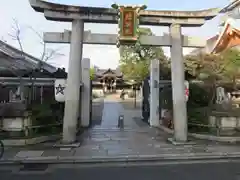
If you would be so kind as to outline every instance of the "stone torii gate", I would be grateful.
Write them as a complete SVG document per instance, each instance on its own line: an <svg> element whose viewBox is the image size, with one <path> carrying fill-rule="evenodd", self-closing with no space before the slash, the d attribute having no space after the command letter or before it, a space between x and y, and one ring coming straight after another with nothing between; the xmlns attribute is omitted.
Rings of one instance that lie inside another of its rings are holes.
<svg viewBox="0 0 240 180"><path fill-rule="evenodd" d="M70 43L70 54L68 74L67 85L65 97L64 128L63 126L63 142L68 143L74 142L76 139L76 128L78 116L80 94L79 90L81 82L81 64L83 44L98 44L115 45L119 36L114 34L93 34L88 31L84 31L84 23L96 23L123 24L118 22L119 17L124 10L124 8L132 10L137 7L124 6L120 6L120 10L109 8L87 7L64 5L37 0L29 0L32 7L38 12L44 13L45 18L48 20L57 21L72 22L72 31L66 31L61 33L51 32L44 34L44 41L50 43ZM217 9L207 9L209 10L197 11L156 11L140 10L137 12L139 24L144 25L168 26L171 34L163 36L140 36L139 41L142 46L167 46L171 48L171 59L172 77L173 99L174 125L174 141L181 142L187 142L187 116L185 96L183 53L182 50L183 47L204 47L207 41L186 36L182 36L181 27L198 27L203 25L206 20L210 20L218 14L219 10ZM152 87L151 97L152 103L150 121L152 126L158 126L159 122L158 115L159 115L158 108L159 104L158 99L158 85ZM151 80L153 84L159 84L159 71L157 68L154 72L152 67ZM128 39L127 40L130 44L135 42L136 38ZM152 63L158 64L158 62L153 60ZM135 26L136 21L133 22Z"/></svg>

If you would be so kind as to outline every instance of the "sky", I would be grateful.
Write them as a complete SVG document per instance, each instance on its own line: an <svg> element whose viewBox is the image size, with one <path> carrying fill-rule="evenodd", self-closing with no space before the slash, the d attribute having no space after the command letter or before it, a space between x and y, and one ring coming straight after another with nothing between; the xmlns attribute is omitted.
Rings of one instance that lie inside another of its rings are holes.
<svg viewBox="0 0 240 180"><path fill-rule="evenodd" d="M19 48L18 42L11 37L14 32L13 27L14 23L13 19L17 20L20 28L20 36L23 48L24 51L40 59L43 50L43 46L41 43L41 39L36 33L42 34L44 32L63 32L64 29L71 30L71 24L62 22L47 21L44 17L42 13L37 13L31 8L28 0L1 0L0 13L1 17L0 26L0 38L16 48ZM149 10L199 10L218 7L223 7L228 4L231 0L203 0L199 1L193 0L183 0L179 1L175 0L119 0L115 3L122 4L146 4ZM116 68L119 60L119 53L116 46L96 45L84 45L83 54L83 58L90 58L92 64L104 69L111 68ZM185 35L198 36L204 38L209 38L219 32L219 28L218 26L220 19L217 17L209 21L206 24L199 28L183 28L183 34ZM47 48L56 49L63 55L55 56L47 62L55 66L68 68L69 52L69 44L47 44ZM81 0L50 0L48 1L64 4L68 4L85 6L106 7L111 7L113 1L109 0L89 0L85 1ZM101 24L89 24L85 24L85 30L90 30L94 33L106 33L113 34L117 33L117 25ZM150 27L155 35L161 35L168 32L168 28L164 27ZM169 55L169 48L164 48L166 55ZM192 50L190 49L184 49L184 54Z"/></svg>

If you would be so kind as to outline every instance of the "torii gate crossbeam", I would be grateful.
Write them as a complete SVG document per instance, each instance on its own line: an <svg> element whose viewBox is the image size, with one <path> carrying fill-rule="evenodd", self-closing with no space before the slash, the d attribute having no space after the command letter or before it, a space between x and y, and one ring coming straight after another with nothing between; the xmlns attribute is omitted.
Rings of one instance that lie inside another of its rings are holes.
<svg viewBox="0 0 240 180"><path fill-rule="evenodd" d="M116 45L117 34L103 34L91 33L91 31L84 31L83 44L88 44L109 45ZM166 35L162 36L141 36L140 38L140 42L142 46L165 46L170 47L171 45L171 36L169 35ZM49 43L70 43L71 41L71 31L66 31L62 32L64 33L58 32L48 32L44 33L44 42ZM183 42L182 46L184 47L195 48L202 48L206 46L206 40L205 40L201 38L188 36L182 36L182 40Z"/></svg>

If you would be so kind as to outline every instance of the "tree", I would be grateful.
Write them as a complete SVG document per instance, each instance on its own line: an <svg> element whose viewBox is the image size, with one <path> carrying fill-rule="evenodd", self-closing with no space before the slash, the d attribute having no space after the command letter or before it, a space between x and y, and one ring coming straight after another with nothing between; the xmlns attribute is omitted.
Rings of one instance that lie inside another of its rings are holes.
<svg viewBox="0 0 240 180"><path fill-rule="evenodd" d="M240 50L236 49L232 48L234 49L228 49L222 52L221 54L222 58L226 60L226 66L223 73L223 79L226 80L231 81L232 85L234 90L237 90L237 85L236 80L240 78Z"/></svg>
<svg viewBox="0 0 240 180"><path fill-rule="evenodd" d="M218 80L226 80L228 81L236 78L239 76L240 58L240 51L236 49L229 49L224 51L219 54L201 54L190 56L185 56L185 60L184 61L186 70L191 74L197 78L202 80L215 78L213 79Z"/></svg>
<svg viewBox="0 0 240 180"><path fill-rule="evenodd" d="M161 63L166 62L166 58L162 49L162 48L159 47L141 46L142 45L137 43L134 45L128 45L121 46L119 50L120 52L120 67L121 71L123 74L125 79L130 80L135 80L136 82L140 82L144 79L149 75L149 71L150 61L155 58L159 59ZM142 35L153 35L150 28L139 28L139 34Z"/></svg>
<svg viewBox="0 0 240 180"><path fill-rule="evenodd" d="M94 78L95 73L95 69L96 68L92 67L90 69L90 79L93 80Z"/></svg>
<svg viewBox="0 0 240 180"><path fill-rule="evenodd" d="M60 53L59 54L60 49L55 49L47 48L46 43L45 43L42 35L32 27L31 26L27 26L27 28L31 30L33 32L39 37L40 41L39 43L42 45L42 52L39 58L39 60L40 60L37 68L40 69L42 68L44 62L50 61L49 60L57 57L58 56L64 56L64 54ZM26 58L24 56L24 50L22 41L23 41L21 37L21 29L19 23L16 19L13 19L12 32L8 34L13 40L17 41L20 50L22 54L21 53L22 58Z"/></svg>
<svg viewBox="0 0 240 180"><path fill-rule="evenodd" d="M228 49L218 54L204 54L202 53L197 55L191 56L186 56L184 61L186 70L198 79L203 80L204 82L207 86L206 88L211 95L211 99L209 103L209 105L213 105L213 101L214 102L217 84L219 84L219 82L232 82L233 86L232 89L236 89L236 80L240 75L240 54L239 50L233 49Z"/></svg>
<svg viewBox="0 0 240 180"><path fill-rule="evenodd" d="M196 78L204 81L206 85L206 89L209 94L210 94L211 98L209 101L209 105L210 107L213 103L215 98L216 84L219 79L220 79L222 71L223 71L225 63L219 56L210 54L203 54L203 53L193 56L186 56L185 59L185 66L187 71L192 75L196 77Z"/></svg>

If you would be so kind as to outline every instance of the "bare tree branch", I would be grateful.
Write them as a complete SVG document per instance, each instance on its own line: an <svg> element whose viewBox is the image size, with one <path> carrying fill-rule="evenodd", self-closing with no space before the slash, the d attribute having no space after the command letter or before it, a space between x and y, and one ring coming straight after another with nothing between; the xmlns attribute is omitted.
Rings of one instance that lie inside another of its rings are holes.
<svg viewBox="0 0 240 180"><path fill-rule="evenodd" d="M47 62L46 61L53 59L57 56L65 56L63 53L57 52L61 50L61 48L57 49L46 49L46 52L44 57L43 60L43 61Z"/></svg>
<svg viewBox="0 0 240 180"><path fill-rule="evenodd" d="M57 52L61 49L50 49L46 47L46 42L45 44L44 39L42 35L32 27L30 25L29 28L30 29L40 38L40 42L43 46L43 51L41 55L40 60L44 61L45 62L49 60L54 58L56 56L63 56L65 55Z"/></svg>
<svg viewBox="0 0 240 180"><path fill-rule="evenodd" d="M41 54L40 59L42 62L39 62L37 66L37 69L41 69L43 65L43 62L45 62L51 59L52 59L57 56L64 56L64 54L57 52L61 50L59 49L53 49L47 48L47 46L45 42L44 43L43 35L37 31L31 26L27 26L31 31L35 33L40 40L39 42L43 47L43 49ZM18 21L16 20L18 19L13 19L12 32L8 34L13 40L17 41L21 52L21 56L24 58L25 58L24 53L23 44L22 46L21 31L20 26Z"/></svg>
<svg viewBox="0 0 240 180"><path fill-rule="evenodd" d="M23 54L24 50L23 52L23 48L20 35L21 35L20 25L19 24L17 20L18 19L13 19L12 32L7 34L14 40L17 41L20 49L22 58L25 58ZM13 69L14 68L9 68L9 70L20 78L24 75L22 74L16 74Z"/></svg>
<svg viewBox="0 0 240 180"><path fill-rule="evenodd" d="M19 45L19 47L22 53L21 54L23 57L23 52L24 52L22 44L20 35L21 35L20 25L19 24L17 20L15 19L13 19L12 31L14 32L10 33L9 34L9 35L12 39L17 41Z"/></svg>

